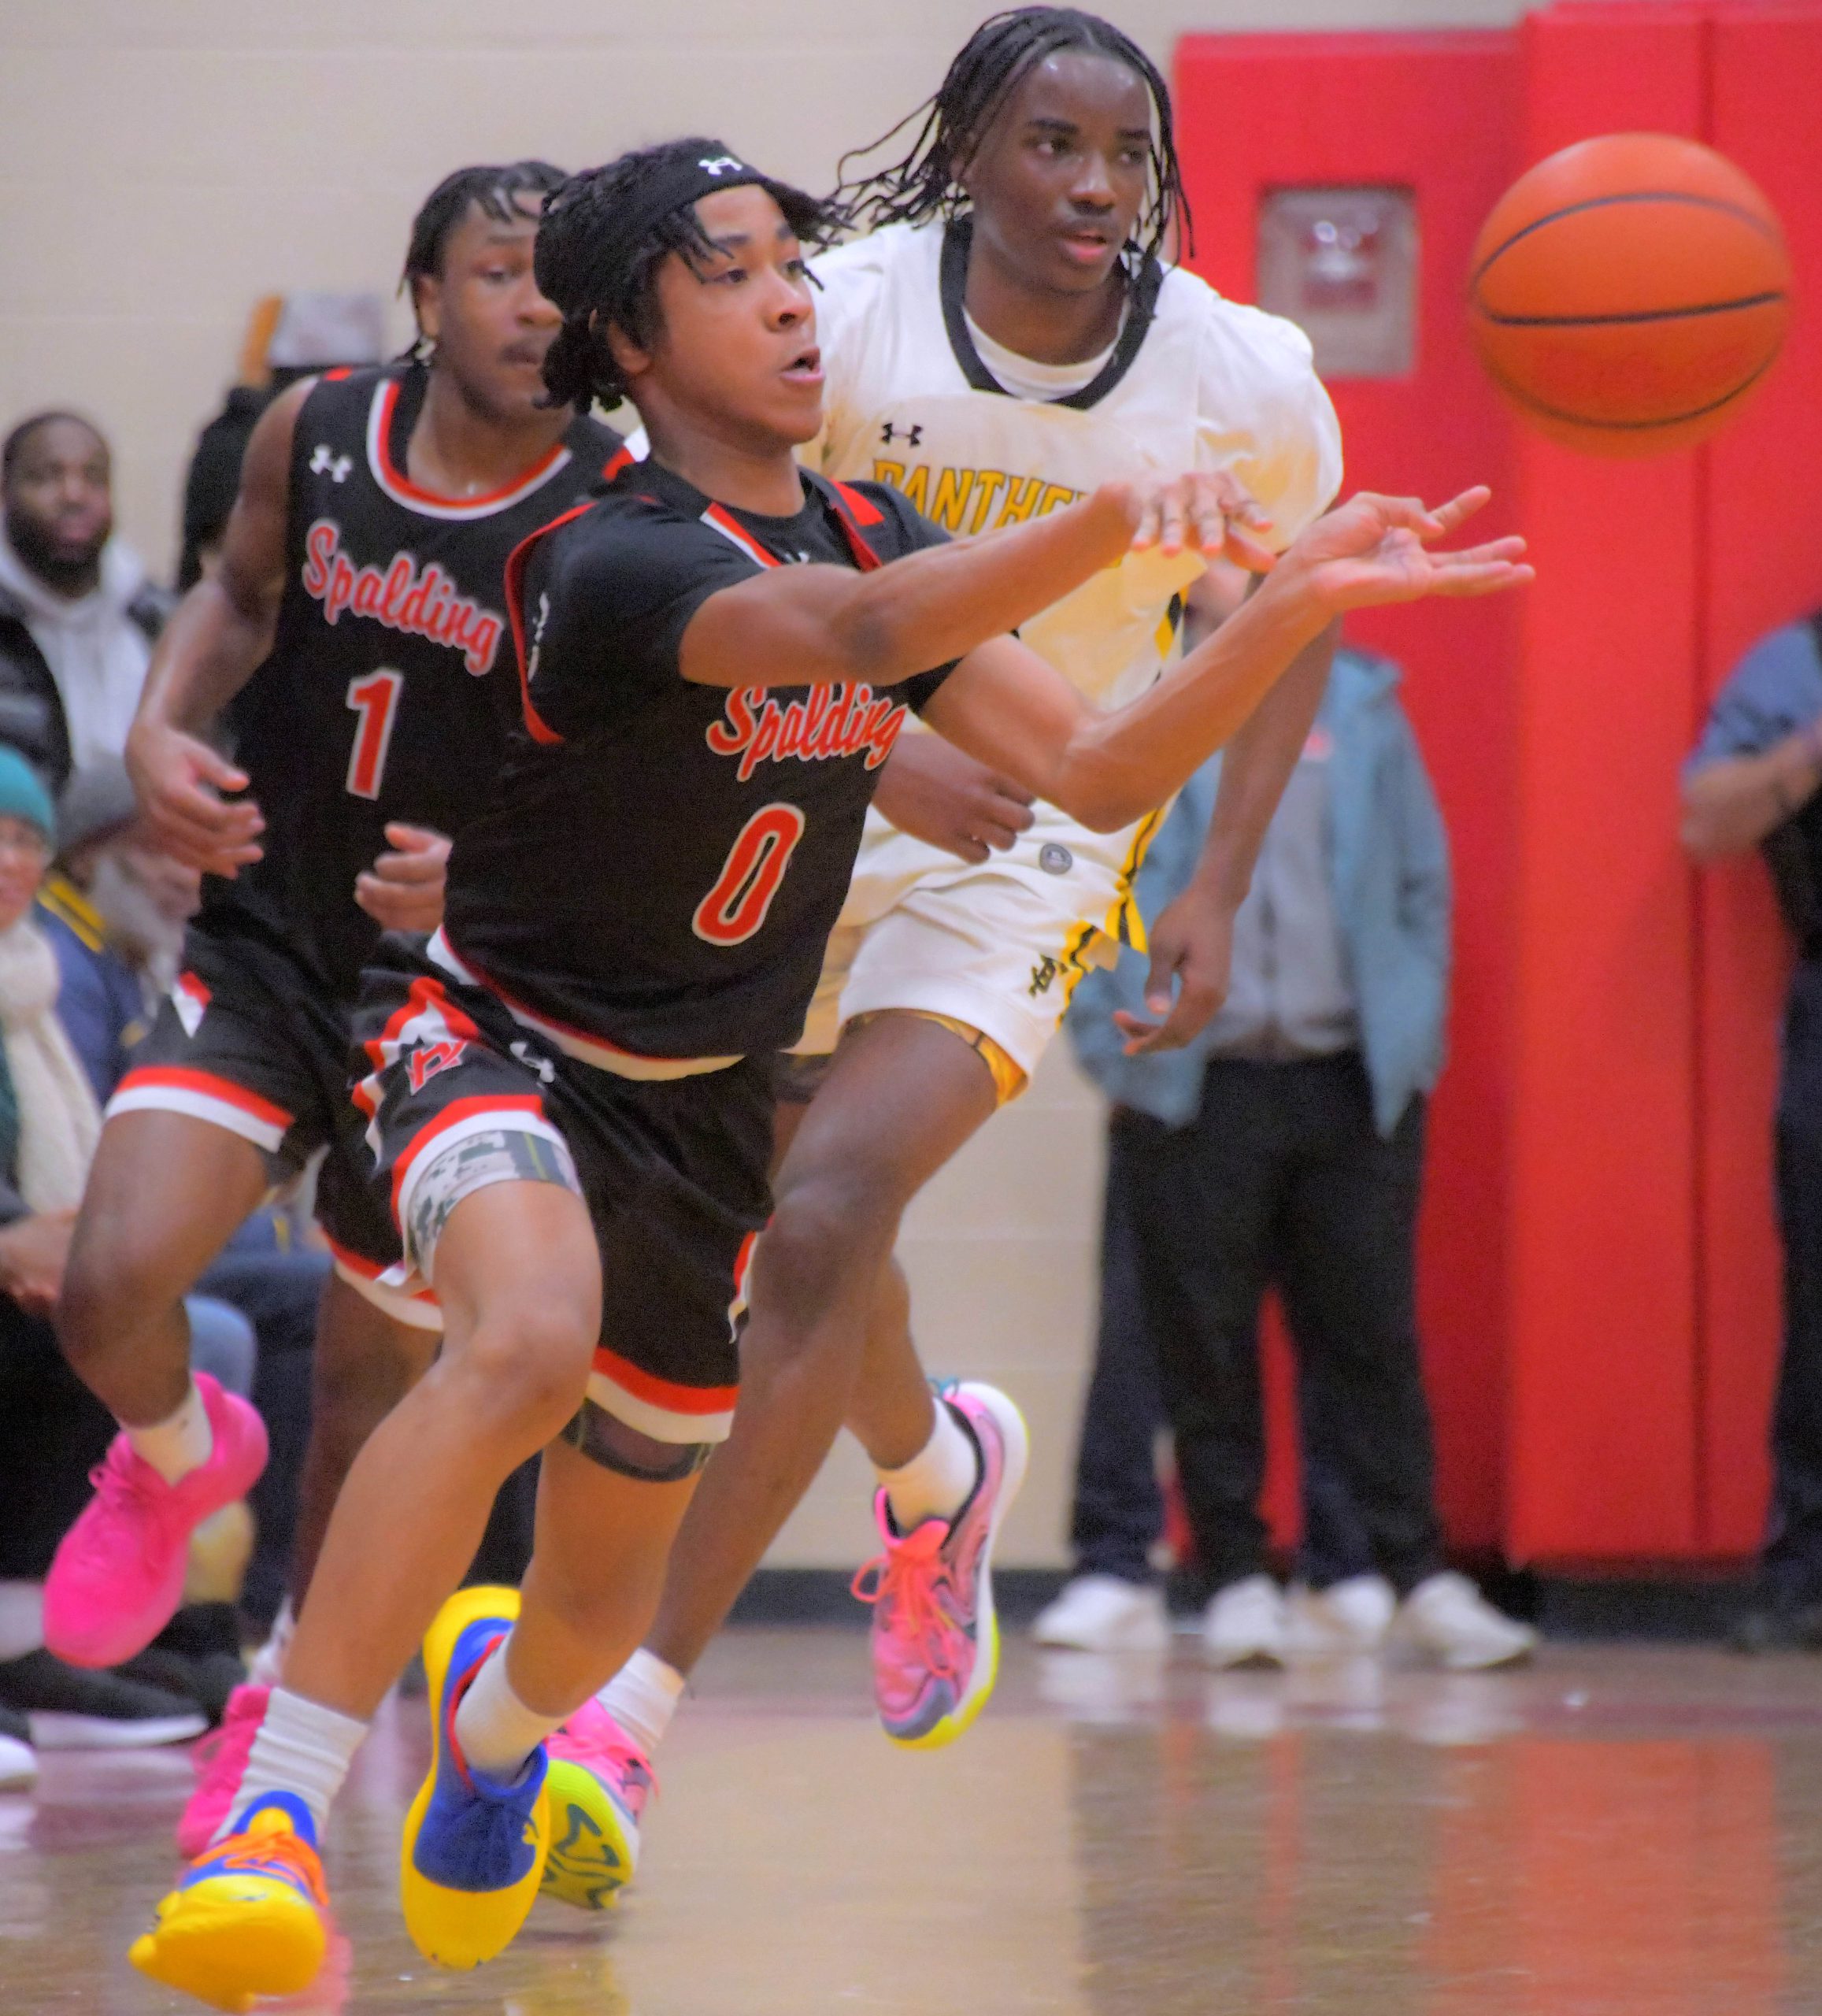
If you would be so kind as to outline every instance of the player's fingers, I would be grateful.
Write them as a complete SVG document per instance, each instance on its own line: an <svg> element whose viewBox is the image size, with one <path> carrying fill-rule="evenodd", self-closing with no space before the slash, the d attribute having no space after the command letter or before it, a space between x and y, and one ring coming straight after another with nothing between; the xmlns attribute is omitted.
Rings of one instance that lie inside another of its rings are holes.
<svg viewBox="0 0 1822 2016"><path fill-rule="evenodd" d="M1248 572L1258 574L1269 573L1276 563L1277 555L1248 532L1243 527L1231 520L1227 524L1224 552L1227 558Z"/></svg>
<svg viewBox="0 0 1822 2016"><path fill-rule="evenodd" d="M1493 561L1516 561L1528 550L1528 542L1522 536L1513 535L1473 547L1431 554L1431 565L1442 569L1484 565Z"/></svg>
<svg viewBox="0 0 1822 2016"><path fill-rule="evenodd" d="M1022 831L1028 829L1033 822L1033 795L1008 780L995 779L992 782L989 806L991 816Z"/></svg>
<svg viewBox="0 0 1822 2016"><path fill-rule="evenodd" d="M429 850L446 850L450 843L447 836L431 828L404 821L394 821L386 823L383 836L393 847L408 852L420 854Z"/></svg>
<svg viewBox="0 0 1822 2016"><path fill-rule="evenodd" d="M1390 496L1376 493L1361 493L1355 501L1369 508L1383 524L1394 528L1403 528L1427 537L1439 536L1446 528L1419 498Z"/></svg>
<svg viewBox="0 0 1822 2016"><path fill-rule="evenodd" d="M1111 1018L1116 1028L1124 1040L1123 1047L1126 1054L1139 1054L1157 1025L1149 1022L1128 1010L1115 1010Z"/></svg>
<svg viewBox="0 0 1822 2016"><path fill-rule="evenodd" d="M1483 484L1470 487L1435 509L1430 515L1442 525L1445 532L1450 532L1483 507L1490 500L1492 494L1490 487Z"/></svg>
<svg viewBox="0 0 1822 2016"><path fill-rule="evenodd" d="M1439 572L1435 577L1432 593L1456 598L1481 595L1524 585L1535 580L1535 570L1528 565L1494 562L1479 566Z"/></svg>
<svg viewBox="0 0 1822 2016"><path fill-rule="evenodd" d="M376 858L372 872L382 880L394 886L441 886L446 877L446 863L440 856L413 853L386 852Z"/></svg>
<svg viewBox="0 0 1822 2016"><path fill-rule="evenodd" d="M1160 489L1154 484L1142 492L1142 504L1131 542L1134 549L1142 549L1157 544L1160 534L1162 509L1162 498Z"/></svg>
<svg viewBox="0 0 1822 2016"><path fill-rule="evenodd" d="M250 780L248 775L206 744L199 742L191 744L189 758L197 774L221 790L235 793L246 788Z"/></svg>
<svg viewBox="0 0 1822 2016"><path fill-rule="evenodd" d="M1165 554L1173 555L1182 550L1185 542L1187 500L1183 484L1175 482L1165 488L1161 503L1158 546Z"/></svg>

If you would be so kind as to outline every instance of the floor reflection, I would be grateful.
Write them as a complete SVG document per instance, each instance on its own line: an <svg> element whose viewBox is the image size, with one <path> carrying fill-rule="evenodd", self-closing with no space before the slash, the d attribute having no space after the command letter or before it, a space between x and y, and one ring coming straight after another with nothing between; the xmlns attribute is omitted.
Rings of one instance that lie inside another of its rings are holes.
<svg viewBox="0 0 1822 2016"><path fill-rule="evenodd" d="M1100 1660L1009 1647L1000 1699L964 1744L928 1757L893 1751L868 1714L864 1640L856 1634L737 1634L715 1650L665 1759L643 1884L618 1910L594 1919L543 1904L507 1956L465 1977L428 1970L402 1933L394 1875L398 1821L424 1762L417 1708L391 1709L360 1764L339 1820L330 1871L350 1951L294 2016L417 2016L431 2010L525 2016L793 2016L853 2011L987 2016L1797 2016L1822 2002L1822 1666L1799 1658L1746 1664L1708 1651L1552 1647L1528 1673L1446 1677L1347 1661L1276 1674L1209 1674L1183 1646L1167 1658ZM180 1755L109 1759L50 1757L36 1801L0 1796L0 2011L180 2016L191 2008L131 1973L124 1951L172 1870L168 1832L188 1781Z"/></svg>

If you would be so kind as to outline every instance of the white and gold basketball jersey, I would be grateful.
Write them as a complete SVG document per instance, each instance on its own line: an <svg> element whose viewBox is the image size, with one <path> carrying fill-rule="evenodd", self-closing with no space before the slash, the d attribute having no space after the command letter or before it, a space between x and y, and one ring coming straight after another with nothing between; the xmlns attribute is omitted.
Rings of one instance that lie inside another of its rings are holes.
<svg viewBox="0 0 1822 2016"><path fill-rule="evenodd" d="M1226 300L1181 269L1153 269L1153 313L1136 305L1102 369L1081 390L1048 402L1009 395L989 370L964 309L968 228L965 224L890 227L817 258L817 320L826 378L824 429L805 456L835 478L889 482L935 522L957 533L981 533L1061 508L1107 480L1194 470L1231 470L1273 520L1269 543L1287 545L1333 498L1342 473L1339 424L1302 333L1287 321ZM1202 570L1198 558L1145 554L1108 569L1022 628L1020 636L1097 705L1121 705L1156 679L1168 648L1172 599Z"/></svg>

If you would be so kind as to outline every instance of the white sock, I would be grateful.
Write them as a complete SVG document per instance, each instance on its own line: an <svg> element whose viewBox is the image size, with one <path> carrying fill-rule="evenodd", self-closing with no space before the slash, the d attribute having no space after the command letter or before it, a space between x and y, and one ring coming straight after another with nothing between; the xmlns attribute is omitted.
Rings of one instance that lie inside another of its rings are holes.
<svg viewBox="0 0 1822 2016"><path fill-rule="evenodd" d="M656 1655L643 1647L634 1653L618 1674L598 1692L597 1699L607 1713L626 1730L649 1758L663 1740L686 1686L685 1677Z"/></svg>
<svg viewBox="0 0 1822 2016"><path fill-rule="evenodd" d="M38 1581L0 1581L0 1663L17 1659L43 1647L43 1584Z"/></svg>
<svg viewBox="0 0 1822 2016"><path fill-rule="evenodd" d="M285 1661L295 1629L295 1620L291 1599L286 1597L273 1623L268 1639L254 1655L249 1669L249 1683L257 1686L275 1687L282 1684Z"/></svg>
<svg viewBox="0 0 1822 2016"><path fill-rule="evenodd" d="M192 1377L184 1399L170 1416L147 1427L123 1426L132 1450L171 1485L208 1461L213 1449L213 1433L202 1394Z"/></svg>
<svg viewBox="0 0 1822 2016"><path fill-rule="evenodd" d="M355 1753L368 1732L368 1725L280 1688L274 1688L233 1803L213 1839L224 1839L252 1800L270 1792L284 1792L299 1799L309 1810L320 1842L331 1806L346 1777Z"/></svg>
<svg viewBox="0 0 1822 2016"><path fill-rule="evenodd" d="M981 1475L980 1452L972 1433L948 1403L939 1399L935 1407L935 1425L928 1443L909 1463L894 1469L876 1469L879 1482L887 1492L893 1520L902 1534L930 1517L950 1520L961 1510Z"/></svg>
<svg viewBox="0 0 1822 2016"><path fill-rule="evenodd" d="M547 1715L531 1709L518 1696L508 1677L506 1655L511 1634L485 1660L457 1709L454 1733L469 1769L502 1785L516 1782L535 1749L564 1719L561 1715Z"/></svg>

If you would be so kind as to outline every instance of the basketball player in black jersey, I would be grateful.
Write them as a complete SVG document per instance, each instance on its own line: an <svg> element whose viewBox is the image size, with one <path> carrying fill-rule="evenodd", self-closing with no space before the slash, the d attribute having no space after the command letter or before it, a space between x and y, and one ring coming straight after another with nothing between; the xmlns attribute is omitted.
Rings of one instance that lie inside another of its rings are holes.
<svg viewBox="0 0 1822 2016"><path fill-rule="evenodd" d="M544 369L556 398L631 393L653 450L591 503L529 540L512 567L527 732L451 855L445 925L430 939L389 936L369 968L356 1025L358 1106L390 1236L365 1258L435 1291L446 1321L443 1355L367 1443L339 1499L280 1688L275 1688L226 1829L165 1903L133 1958L153 1976L225 2007L305 1987L324 1952L327 1901L314 1841L369 1717L426 1624L435 1762L406 1821L401 1882L408 1928L430 1958L467 1966L501 1950L529 1910L551 1848L544 1742L636 1643L702 1459L727 1430L746 1266L766 1210L772 1051L799 1027L846 883L867 803L909 706L994 769L1109 830L1168 794L1248 713L1291 659L1346 606L1489 591L1524 578L1516 539L1441 558L1423 550L1484 498L1472 493L1434 515L1413 502L1361 498L1310 528L1242 612L1131 706L1099 715L1006 632L1139 542L1220 547L1227 528L1209 479L1138 492L1122 484L992 539L953 545L892 491L804 476L791 454L819 425L821 373L799 239L827 228L824 207L699 139L648 150L565 185L539 232L538 276L565 317ZM469 1591L437 1607L466 1564L498 1480L544 1447L538 1543L523 1592ZM761 1277L789 1276L805 1248L780 1226L757 1247ZM564 1770L588 1770L587 1742L571 1742Z"/></svg>
<svg viewBox="0 0 1822 2016"><path fill-rule="evenodd" d="M65 1277L60 1330L72 1364L124 1425L91 1504L61 1547L46 1590L46 1635L66 1658L104 1666L138 1652L179 1601L188 1531L219 1505L242 1495L264 1461L264 1432L250 1407L191 1373L182 1295L261 1195L331 1141L346 1107L347 1022L361 966L383 928L435 925L450 836L481 802L519 712L502 579L512 546L596 483L619 438L574 410L542 404L541 361L559 324L531 270L537 209L561 172L530 162L461 170L440 184L416 219L406 268L421 336L410 361L297 385L264 414L250 443L217 577L193 589L164 634L128 751L136 788L160 839L208 876L177 988L110 1105ZM314 1470L339 1478L338 1446L358 1441L435 1347L435 1312L363 1276L344 1254L323 1307ZM205 737L225 710L235 736L230 762ZM321 1191L360 1194L331 1154ZM306 1505L304 1567L328 1510Z"/></svg>

